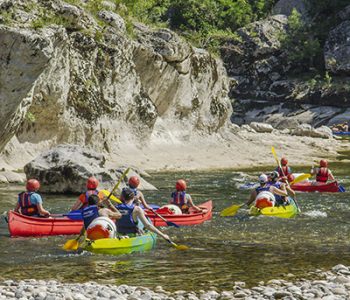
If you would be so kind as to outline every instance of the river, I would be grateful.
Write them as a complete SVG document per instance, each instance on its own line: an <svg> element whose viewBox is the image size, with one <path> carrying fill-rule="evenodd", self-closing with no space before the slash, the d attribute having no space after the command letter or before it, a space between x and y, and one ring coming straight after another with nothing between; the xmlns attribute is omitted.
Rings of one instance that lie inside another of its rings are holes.
<svg viewBox="0 0 350 300"><path fill-rule="evenodd" d="M256 176L262 171L273 169L265 167L258 170L243 170L239 172L230 170L220 170L207 172L155 173L148 180L160 190L143 192L149 203L166 204L177 178L185 178L188 182L188 191L192 196L196 204L212 198L215 206L212 220L204 224L192 227L166 228L166 232L178 243L192 247L187 251L178 251L160 238L154 251L120 256L94 255L87 252L68 253L60 248L69 237L63 236L36 238L9 238L6 221L1 217L0 226L0 262L1 268L0 279L54 279L66 282L83 282L92 280L101 283L125 284L152 287L161 285L168 290L194 290L207 289L212 286L220 290L231 288L235 281L244 281L251 286L260 282L275 278L287 278L312 277L310 273L319 269L326 270L339 263L350 265L349 239L350 227L350 210L348 193L298 193L296 197L303 213L292 219L284 219L264 217L248 217L247 210L241 209L234 218L221 218L218 213L225 207L246 201L250 191L238 188L243 183L241 175ZM65 212L75 202L76 196L44 195L44 206L53 213ZM4 212L14 206L17 193L21 191L21 186L1 186L0 191L0 200ZM346 189L350 188L349 169L349 163L340 162L330 167ZM296 172L309 172L309 167L297 167Z"/></svg>

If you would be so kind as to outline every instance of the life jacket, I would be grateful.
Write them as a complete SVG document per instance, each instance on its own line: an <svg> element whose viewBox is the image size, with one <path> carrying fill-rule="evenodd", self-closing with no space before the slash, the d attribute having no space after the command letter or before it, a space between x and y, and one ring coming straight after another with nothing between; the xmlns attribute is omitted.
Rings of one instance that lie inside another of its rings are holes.
<svg viewBox="0 0 350 300"><path fill-rule="evenodd" d="M135 207L134 203L127 205L126 203L122 203L122 204L117 205L117 208L122 215L122 216L117 222L117 229L118 233L126 234L131 233L137 233L139 232L137 224L138 223L133 220L133 218L132 214Z"/></svg>
<svg viewBox="0 0 350 300"><path fill-rule="evenodd" d="M275 203L278 204L282 204L284 200L284 196L279 195L275 194L273 194L275 198ZM282 183L278 181L277 182L273 182L269 184L269 188L271 186L277 187L275 188L281 189Z"/></svg>
<svg viewBox="0 0 350 300"><path fill-rule="evenodd" d="M291 170L289 166L282 166L282 168L278 167L276 170L279 174L280 177L287 176L291 173Z"/></svg>
<svg viewBox="0 0 350 300"><path fill-rule="evenodd" d="M88 200L89 196L95 194L93 195L98 195L99 191L96 189L94 190L88 190L85 192L85 196L83 204L81 208L83 209L84 208L88 206L89 204L88 205Z"/></svg>
<svg viewBox="0 0 350 300"><path fill-rule="evenodd" d="M266 184L268 185L262 186L260 186L255 189L257 195L262 192L265 191L269 191L270 187L270 185Z"/></svg>
<svg viewBox="0 0 350 300"><path fill-rule="evenodd" d="M131 188L129 185L129 189L134 193L135 197L137 197L139 192L137 188Z"/></svg>
<svg viewBox="0 0 350 300"><path fill-rule="evenodd" d="M316 181L319 182L327 182L328 180L329 172L328 168L321 167L318 172L316 176Z"/></svg>
<svg viewBox="0 0 350 300"><path fill-rule="evenodd" d="M39 211L38 210L37 205L31 203L30 199L32 194L34 194L34 192L23 192L18 195L18 201L21 209L21 213L24 215L30 216L39 215Z"/></svg>
<svg viewBox="0 0 350 300"><path fill-rule="evenodd" d="M86 229L87 229L89 225L90 225L92 221L98 217L99 217L98 208L96 205L92 205L85 207L82 211L82 215L84 223L85 230Z"/></svg>
<svg viewBox="0 0 350 300"><path fill-rule="evenodd" d="M171 204L174 204L180 207L180 208L185 205L187 204L186 193L185 191L174 191L176 192L172 192L171 197L172 199Z"/></svg>

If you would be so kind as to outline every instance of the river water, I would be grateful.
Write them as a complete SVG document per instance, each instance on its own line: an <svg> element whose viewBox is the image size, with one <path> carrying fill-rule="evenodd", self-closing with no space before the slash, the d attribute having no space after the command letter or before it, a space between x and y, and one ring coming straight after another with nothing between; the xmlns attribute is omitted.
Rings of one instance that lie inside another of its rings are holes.
<svg viewBox="0 0 350 300"><path fill-rule="evenodd" d="M218 215L224 207L245 202L249 194L249 190L238 189L242 183L253 180L262 171L268 171L273 168L264 167L259 170L244 170L240 172L227 170L206 172L154 173L149 179L160 191L144 192L149 203L166 204L177 178L185 178L188 182L188 191L192 196L196 204L212 198L215 206L212 220L201 225L191 227L165 228L166 232L179 244L185 244L192 248L188 251L178 251L160 238L154 251L120 256L94 255L86 252L68 253L60 248L69 237L64 236L37 238L9 238L6 223L2 217L0 221L0 279L54 279L66 282L83 282L92 280L101 283L139 285L153 287L160 285L169 290L194 290L207 289L213 286L220 290L231 288L234 281L245 281L249 286L275 278L287 278L311 277L310 273L319 269L328 269L339 263L350 265L349 239L350 227L350 211L348 193L312 193L299 193L296 197L303 213L292 219L284 219L264 217L249 217L246 210L241 209L235 217L223 218ZM53 213L65 212L75 202L76 196L64 196L44 195L44 206ZM14 206L17 194L22 188L18 186L2 186L0 190L0 201L3 205L3 211L10 209ZM350 188L349 164L340 162L331 168L346 189ZM294 170L300 172L309 172L309 167Z"/></svg>

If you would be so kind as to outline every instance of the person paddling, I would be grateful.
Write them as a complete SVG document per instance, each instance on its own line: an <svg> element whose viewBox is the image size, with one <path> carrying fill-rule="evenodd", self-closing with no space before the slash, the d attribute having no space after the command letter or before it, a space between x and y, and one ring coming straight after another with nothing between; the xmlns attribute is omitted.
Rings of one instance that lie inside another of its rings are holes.
<svg viewBox="0 0 350 300"><path fill-rule="evenodd" d="M292 181L292 171L290 167L288 165L288 161L286 157L282 157L280 163L281 161L281 169L279 166L274 170L278 172L279 178L279 179L284 180Z"/></svg>
<svg viewBox="0 0 350 300"><path fill-rule="evenodd" d="M153 209L147 203L142 192L138 189L139 183L140 185L140 180L138 176L131 176L128 181L128 188L132 190L135 196L134 201L141 202L141 203L145 209ZM122 192L119 198L123 203L124 201L124 199L123 194Z"/></svg>
<svg viewBox="0 0 350 300"><path fill-rule="evenodd" d="M260 186L255 189L251 191L250 197L246 204L249 207L254 201L258 202L258 206L256 207L261 208L269 206L274 206L276 201L276 197L279 198L276 196L287 196L287 192L285 190L281 189L274 185L269 183L269 179L267 175L266 174L262 174L259 176L259 180ZM264 197L259 197L262 193ZM259 201L257 201L259 199L263 199Z"/></svg>
<svg viewBox="0 0 350 300"><path fill-rule="evenodd" d="M183 179L179 179L176 183L175 188L176 190L171 194L171 198L169 202L169 204L173 204L179 207L183 213L188 213L189 208L192 207L198 212L202 212L203 210L199 207L194 204L190 194L186 193L187 184L186 183Z"/></svg>
<svg viewBox="0 0 350 300"><path fill-rule="evenodd" d="M289 203L288 197L287 197L289 192L293 197L295 196L295 192L294 190L290 188L289 184L287 184L284 182L279 181L279 174L277 171L273 171L270 175L270 178L269 185L272 186L276 187L278 189L286 192L286 195L276 194L275 195L276 201L276 205L284 205Z"/></svg>
<svg viewBox="0 0 350 300"><path fill-rule="evenodd" d="M87 188L86 192L82 193L76 201L74 205L72 206L71 211L75 210L82 209L88 206L88 199L90 195L98 195L99 199L103 201L104 195L103 193L98 191L97 188L99 184L99 181L94 177L89 177L87 180L86 184L86 188Z"/></svg>
<svg viewBox="0 0 350 300"><path fill-rule="evenodd" d="M311 172L312 175L316 175L316 182L320 182L325 183L329 180L335 180L335 179L330 169L328 169L328 164L327 160L323 159L319 161L319 167L317 167L315 168L313 164L310 172Z"/></svg>
<svg viewBox="0 0 350 300"><path fill-rule="evenodd" d="M146 229L161 236L163 239L170 240L169 236L165 234L152 225L147 218L143 209L134 203L134 198L135 196L133 192L130 188L125 188L122 192L124 202L116 206L116 207L122 216L117 222L117 232L122 235L126 235L130 237L142 234L144 229Z"/></svg>
<svg viewBox="0 0 350 300"><path fill-rule="evenodd" d="M26 184L26 192L21 192L23 193L18 194L18 200L14 210L15 212L19 212L24 215L31 216L39 216L46 217L50 216L50 212L44 209L42 204L43 202L42 197L37 192L40 187L40 182L35 179L29 179Z"/></svg>

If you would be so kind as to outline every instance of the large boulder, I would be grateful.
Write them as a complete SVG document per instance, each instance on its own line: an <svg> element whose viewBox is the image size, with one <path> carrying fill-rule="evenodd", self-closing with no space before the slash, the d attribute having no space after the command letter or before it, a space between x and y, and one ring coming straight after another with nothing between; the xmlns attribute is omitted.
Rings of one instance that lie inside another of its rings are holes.
<svg viewBox="0 0 350 300"><path fill-rule="evenodd" d="M44 152L24 167L27 178L37 178L41 183L41 191L55 193L79 193L85 189L87 179L91 176L95 177L99 180L100 184L99 188L112 189L126 169L126 167L119 167L111 169L106 167L106 160L104 156L92 150L83 148L77 145L58 145L57 147L48 151ZM120 184L120 188L125 187L128 177L137 174L140 178L140 188L147 189L157 189L148 183L134 171L130 171Z"/></svg>
<svg viewBox="0 0 350 300"><path fill-rule="evenodd" d="M304 0L279 0L276 4L272 10L272 14L280 14L288 16L292 14L293 9L296 9L303 19L307 19L308 17L308 12Z"/></svg>
<svg viewBox="0 0 350 300"><path fill-rule="evenodd" d="M348 20L343 22L331 31L325 44L324 51L324 56L327 70L339 74L350 74L350 20Z"/></svg>
<svg viewBox="0 0 350 300"><path fill-rule="evenodd" d="M306 124L301 124L296 128L295 128L292 132L293 135L302 136L314 137L319 138L331 138L333 137L332 132L330 128L325 126L321 126L321 127L316 129L311 126L312 125Z"/></svg>
<svg viewBox="0 0 350 300"><path fill-rule="evenodd" d="M268 133L272 132L274 128L269 124L265 123L253 122L251 124L250 122L250 127L256 131L257 132L264 133Z"/></svg>

